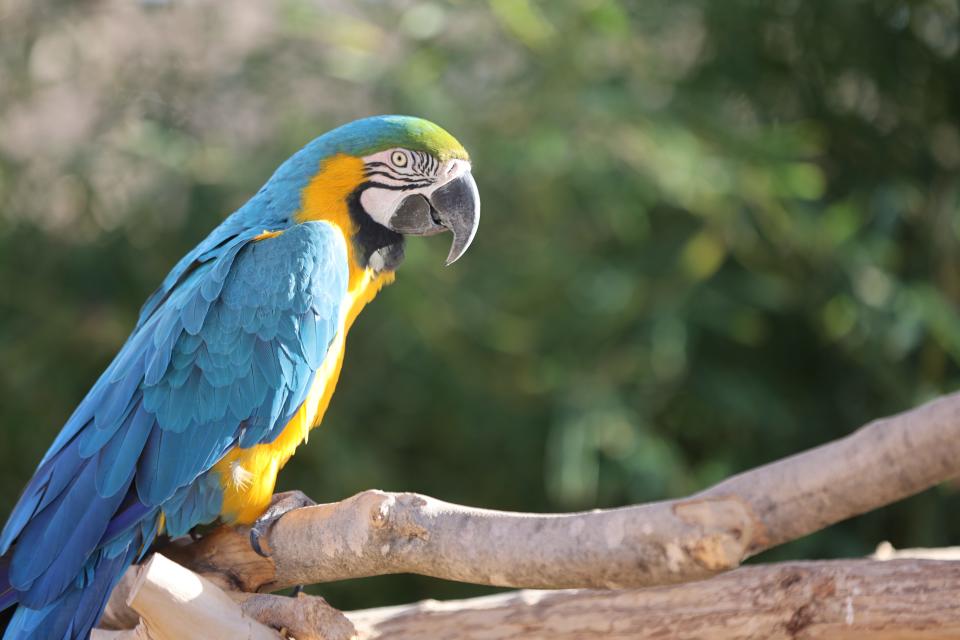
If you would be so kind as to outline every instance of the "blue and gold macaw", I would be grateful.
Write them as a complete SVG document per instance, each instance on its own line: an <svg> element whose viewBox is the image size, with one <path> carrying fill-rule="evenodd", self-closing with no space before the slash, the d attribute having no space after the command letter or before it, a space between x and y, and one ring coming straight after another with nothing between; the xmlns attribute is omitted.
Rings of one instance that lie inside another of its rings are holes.
<svg viewBox="0 0 960 640"><path fill-rule="evenodd" d="M159 532L175 537L217 519L234 525L255 523L270 503L277 473L324 415L340 372L346 335L357 314L393 276L404 255L404 236L453 232L447 265L458 259L471 244L479 222L479 197L467 152L448 132L425 120L403 116L380 116L349 123L314 140L282 164L261 190L183 258L143 306L137 325L116 357L72 414L39 465L0 535L0 609L17 606L3 640L85 638L100 616L110 592L126 568L144 555Z"/></svg>

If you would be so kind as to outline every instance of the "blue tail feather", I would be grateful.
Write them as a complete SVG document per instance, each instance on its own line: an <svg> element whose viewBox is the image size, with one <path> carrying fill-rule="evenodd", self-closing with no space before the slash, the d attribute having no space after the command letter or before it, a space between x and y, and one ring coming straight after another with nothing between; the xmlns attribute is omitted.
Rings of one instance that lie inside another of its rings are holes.
<svg viewBox="0 0 960 640"><path fill-rule="evenodd" d="M62 593L41 606L31 607L21 602L23 594L9 585L8 558L0 558L0 610L13 604L17 605L1 640L34 640L38 638L57 640L85 640L96 623L113 589L127 568L141 556L152 543L157 531L160 510L154 508L144 513L132 503L122 514L127 516L115 529L112 541L105 540ZM133 513L140 513L141 517L135 520L129 517Z"/></svg>
<svg viewBox="0 0 960 640"><path fill-rule="evenodd" d="M94 558L90 572L83 572L90 578L75 584L54 601L39 609L32 609L22 605L17 608L3 636L3 640L34 640L39 637L55 640L85 640L95 624L113 589L127 567L133 562L138 550L131 544L124 553L111 557L102 550Z"/></svg>
<svg viewBox="0 0 960 640"><path fill-rule="evenodd" d="M2 556L0 559L0 612L14 605L17 601L17 595L10 584L9 573L9 566L10 560L9 556Z"/></svg>

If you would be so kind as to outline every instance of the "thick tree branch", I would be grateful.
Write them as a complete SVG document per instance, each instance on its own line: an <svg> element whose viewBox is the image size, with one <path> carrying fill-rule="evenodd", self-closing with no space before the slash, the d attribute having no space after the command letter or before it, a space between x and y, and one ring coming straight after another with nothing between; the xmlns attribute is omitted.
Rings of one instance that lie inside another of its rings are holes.
<svg viewBox="0 0 960 640"><path fill-rule="evenodd" d="M762 523L764 535L756 537L749 546L750 555L801 537L847 518L871 511L919 492L960 475L960 391L939 398L905 412L873 421L848 436L781 460L734 476L695 496L703 498L730 495L738 496L745 500Z"/></svg>
<svg viewBox="0 0 960 640"><path fill-rule="evenodd" d="M899 559L890 561L854 560L788 563L745 567L708 580L678 585L628 590L522 591L466 600L422 603L337 614L318 598L254 595L243 606L243 612L275 627L283 626L299 640L397 640L431 638L502 640L617 638L744 640L751 639L836 638L848 640L944 639L960 637L960 562ZM193 598L184 598L180 579L194 585L201 579L163 559L164 575L179 576L176 580L149 578L151 597L147 608L134 588L131 601L148 615L163 617L163 625L145 624L130 632L97 632L93 640L188 640L195 638L271 637L267 630L247 620L238 628L243 616L229 600L248 596L232 593L230 598L210 583ZM236 635L252 628L265 635Z"/></svg>
<svg viewBox="0 0 960 640"><path fill-rule="evenodd" d="M250 640L280 640L289 635L301 640L349 640L355 637L354 627L343 614L330 606L322 598L301 594L295 598L273 595L226 591L195 573L157 553L141 566L131 568L111 597L110 604L99 629L94 632L92 640L231 640L239 638Z"/></svg>
<svg viewBox="0 0 960 640"><path fill-rule="evenodd" d="M143 620L133 632L144 633L150 638L185 640L233 640L239 638L250 640L282 640L278 633L245 613L240 604L212 583L159 554L154 554L145 564L137 568L136 577L127 596L127 603Z"/></svg>
<svg viewBox="0 0 960 640"><path fill-rule="evenodd" d="M358 630L358 640L441 638L500 640L530 640L548 637L557 640L650 638L730 640L820 638L847 640L937 640L960 637L960 563L923 560L899 560L889 561L849 560L749 566L705 581L662 587L616 591L523 591L469 600L438 602L430 601L409 606L351 612L347 614Z"/></svg>
<svg viewBox="0 0 960 640"><path fill-rule="evenodd" d="M272 554L268 561L253 553L244 535L225 530L198 543L169 551L176 560L228 585L248 591L270 591L294 585L400 572L409 572L480 584L529 588L622 588L667 584L703 578L733 568L750 555L916 493L960 474L960 394L949 395L907 412L871 423L845 438L741 474L688 498L623 508L571 514L530 514L501 512L454 505L420 495L368 491L341 502L293 510L277 520L261 544Z"/></svg>

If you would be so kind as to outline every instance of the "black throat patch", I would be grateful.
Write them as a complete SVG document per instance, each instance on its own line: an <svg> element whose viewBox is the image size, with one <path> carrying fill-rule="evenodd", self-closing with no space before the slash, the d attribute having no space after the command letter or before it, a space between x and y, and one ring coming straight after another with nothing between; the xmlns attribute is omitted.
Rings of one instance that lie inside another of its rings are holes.
<svg viewBox="0 0 960 640"><path fill-rule="evenodd" d="M348 197L347 202L349 214L357 229L352 238L358 264L362 268L371 267L375 272L394 271L398 268L404 257L404 236L381 225L372 219L363 208L359 198L366 186L362 185Z"/></svg>

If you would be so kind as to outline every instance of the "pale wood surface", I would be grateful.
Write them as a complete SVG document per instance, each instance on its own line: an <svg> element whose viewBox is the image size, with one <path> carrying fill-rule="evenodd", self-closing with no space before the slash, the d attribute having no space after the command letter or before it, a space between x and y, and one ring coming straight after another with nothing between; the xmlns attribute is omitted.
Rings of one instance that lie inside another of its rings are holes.
<svg viewBox="0 0 960 640"><path fill-rule="evenodd" d="M842 640L943 640L960 637L960 562L914 559L796 562L745 567L707 580L669 586L624 590L589 590L521 591L459 601L427 602L339 614L318 598L236 594L231 597L245 599L243 611L285 630L299 640L411 640L425 638L459 640L524 640L653 639L770 640L834 638ZM199 577L188 578L167 567L164 559L162 577L149 578L152 596L143 602L137 595L132 602L151 616L166 616L162 624L143 623L134 631L97 631L93 640L166 640L202 638L278 638L278 634L243 621L243 613L225 603L232 598L207 582L200 596L183 599L197 590L181 588L180 583L193 584ZM167 578L175 578L177 586L170 585Z"/></svg>
<svg viewBox="0 0 960 640"><path fill-rule="evenodd" d="M341 502L293 510L276 521L261 543L272 555L264 559L251 550L246 532L223 528L197 542L179 541L163 551L208 578L208 592L220 587L240 592L270 591L293 585L408 571L474 583L529 588L632 588L619 591L520 592L478 601L417 605L347 614L361 638L591 638L595 637L732 638L960 638L960 563L913 559L800 563L742 568L704 582L698 580L736 568L745 558L838 521L874 509L960 475L960 394L951 394L908 412L873 422L845 438L741 474L690 497L645 505L572 514L508 513L455 505L419 495L367 491ZM349 638L354 632L321 601L260 598L248 610L274 627L290 619L303 637ZM157 592L157 607L173 618L192 601L177 597L175 580ZM164 625L142 614L151 635ZM636 587L685 583L645 590ZM882 549L878 557L898 557Z"/></svg>
<svg viewBox="0 0 960 640"><path fill-rule="evenodd" d="M241 606L214 584L159 554L154 554L138 571L137 577L130 589L127 603L141 618L149 639L156 640L282 640L277 632L244 613Z"/></svg>
<svg viewBox="0 0 960 640"><path fill-rule="evenodd" d="M423 638L469 640L585 640L589 639L762 640L812 639L861 640L943 640L960 638L960 563L923 560L895 560L887 562L854 560L773 564L746 567L703 581L663 587L614 591L522 591L471 600L438 602L347 613L358 629L359 640L418 640Z"/></svg>
<svg viewBox="0 0 960 640"><path fill-rule="evenodd" d="M224 531L208 539L168 552L179 562L247 591L272 591L290 586L392 573L409 572L480 584L525 588L624 588L676 583L703 578L737 567L745 557L921 491L960 474L960 394L951 394L907 412L870 423L845 438L737 475L693 496L651 504L571 514L532 514L503 512L456 505L418 494L366 491L341 502L293 510L277 520L261 544L272 554L269 560L256 556L242 532Z"/></svg>

